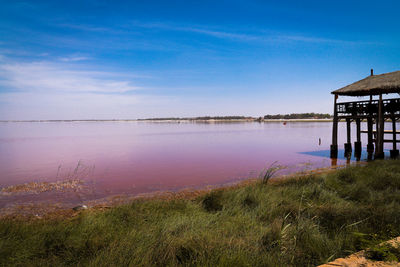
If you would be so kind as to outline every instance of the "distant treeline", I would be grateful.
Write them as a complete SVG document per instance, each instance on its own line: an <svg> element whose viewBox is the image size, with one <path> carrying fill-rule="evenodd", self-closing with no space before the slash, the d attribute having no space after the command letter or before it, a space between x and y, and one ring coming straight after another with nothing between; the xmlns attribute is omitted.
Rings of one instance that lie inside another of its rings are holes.
<svg viewBox="0 0 400 267"><path fill-rule="evenodd" d="M174 117L154 118L140 119L138 120L155 121L172 121L177 120L175 121L182 120L255 120L260 121L263 119L269 120L267 119L328 119L333 117L329 114L315 113L293 113L291 114L285 114L267 115L257 118L245 116L213 116L191 117L182 118L178 117Z"/></svg>
<svg viewBox="0 0 400 267"><path fill-rule="evenodd" d="M202 117L181 118L177 117L161 118L154 118L142 119L145 120L240 120L253 119L252 117L238 116L204 116Z"/></svg>
<svg viewBox="0 0 400 267"><path fill-rule="evenodd" d="M193 119L198 120L238 120L253 119L252 117L238 116L205 116L203 117L197 117Z"/></svg>
<svg viewBox="0 0 400 267"><path fill-rule="evenodd" d="M331 118L333 117L329 114L315 113L293 113L291 114L282 114L270 115L266 115L265 114L264 119L326 119Z"/></svg>

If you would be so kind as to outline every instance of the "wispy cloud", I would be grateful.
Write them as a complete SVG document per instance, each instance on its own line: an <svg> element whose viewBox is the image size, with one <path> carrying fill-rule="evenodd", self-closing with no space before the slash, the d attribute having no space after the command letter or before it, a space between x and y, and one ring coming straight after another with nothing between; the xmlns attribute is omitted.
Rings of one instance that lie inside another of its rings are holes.
<svg viewBox="0 0 400 267"><path fill-rule="evenodd" d="M238 33L226 31L216 30L205 27L201 27L191 26L189 27L185 26L181 26L165 23L145 23L133 22L133 26L150 29L155 29L173 31L188 32L201 34L210 36L218 38L231 39L247 41L256 40L260 40L260 36L243 33Z"/></svg>
<svg viewBox="0 0 400 267"><path fill-rule="evenodd" d="M374 44L379 44L374 42L359 41L347 40L335 39L319 37L315 37L302 35L281 35L276 37L277 42L278 41L287 41L296 42L313 43L320 44L324 43L327 44L348 45L355 45L359 44L363 45Z"/></svg>
<svg viewBox="0 0 400 267"><path fill-rule="evenodd" d="M137 78L143 78L147 79L152 77L119 71L109 71L99 70L92 66L73 62L53 61L46 61L24 62L13 60L4 56L0 63L0 119L64 119L87 118L102 118L106 119L148 117L163 105L168 105L175 99L172 97L152 94L140 87L134 85ZM142 92L136 92L140 88Z"/></svg>
<svg viewBox="0 0 400 267"><path fill-rule="evenodd" d="M101 27L89 25L85 25L79 24L80 25L73 24L69 24L63 23L65 24L59 24L58 26L66 28L69 28L83 31L100 32L104 32L115 33L118 32L114 29L109 28L105 27Z"/></svg>
<svg viewBox="0 0 400 267"><path fill-rule="evenodd" d="M182 28L183 31L187 31L196 33L203 34L219 38L229 39L233 39L245 41L252 41L261 40L261 38L262 37L253 35L238 33L233 33L221 31L217 31L209 30L198 28Z"/></svg>
<svg viewBox="0 0 400 267"><path fill-rule="evenodd" d="M311 36L299 34L295 35L282 33L272 33L268 34L263 31L258 32L253 30L252 33L237 32L224 30L215 30L215 27L189 26L182 26L166 23L144 23L134 22L133 25L137 27L152 29L172 31L187 32L200 34L223 39L228 39L236 41L255 42L269 43L274 42L293 42L316 43L324 43L335 44L350 45L363 44L361 45L378 44L369 42L337 39L315 36Z"/></svg>
<svg viewBox="0 0 400 267"><path fill-rule="evenodd" d="M131 80L122 78L120 73L107 72L103 71L95 71L71 64L67 64L48 62L32 62L28 63L14 62L4 62L4 59L0 64L0 87L10 90L14 90L26 92L51 93L63 92L66 93L74 93L78 92L108 94L120 94L130 92L138 89L139 87L133 85Z"/></svg>
<svg viewBox="0 0 400 267"><path fill-rule="evenodd" d="M154 116L154 112L162 108L167 111L171 108L171 103L174 103L174 99L170 97L138 95L134 94L125 95L113 94L111 95L86 93L74 94L61 93L57 94L41 94L30 92L10 92L0 94L0 120L17 119L111 119L132 118L149 117Z"/></svg>
<svg viewBox="0 0 400 267"><path fill-rule="evenodd" d="M142 30L180 32L180 33L195 34L237 42L242 42L258 44L281 43L306 43L346 45L376 45L379 43L368 42L360 40L354 40L338 39L321 36L315 36L301 33L295 34L284 32L269 32L264 29L251 28L251 31L223 28L211 25L184 25L175 23L163 22L144 22L135 21L125 24L115 25L108 27L100 27L89 25L60 24L59 26L81 31L111 33L120 38L132 38L132 34L135 36L143 36L139 34ZM146 47L149 49L155 49L155 43L146 43Z"/></svg>
<svg viewBox="0 0 400 267"><path fill-rule="evenodd" d="M70 62L83 61L91 59L89 58L91 57L82 56L70 55L72 56L62 57L61 56L60 60L66 62Z"/></svg>

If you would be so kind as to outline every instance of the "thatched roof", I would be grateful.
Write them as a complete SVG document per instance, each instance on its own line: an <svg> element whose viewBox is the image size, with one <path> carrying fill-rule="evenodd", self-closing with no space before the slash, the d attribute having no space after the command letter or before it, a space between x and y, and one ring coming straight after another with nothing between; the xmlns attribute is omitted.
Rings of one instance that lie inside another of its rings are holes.
<svg viewBox="0 0 400 267"><path fill-rule="evenodd" d="M400 71L395 71L397 72L393 72L377 75L373 75L339 89L332 92L332 94L352 96L360 96L373 95L393 93L400 93Z"/></svg>

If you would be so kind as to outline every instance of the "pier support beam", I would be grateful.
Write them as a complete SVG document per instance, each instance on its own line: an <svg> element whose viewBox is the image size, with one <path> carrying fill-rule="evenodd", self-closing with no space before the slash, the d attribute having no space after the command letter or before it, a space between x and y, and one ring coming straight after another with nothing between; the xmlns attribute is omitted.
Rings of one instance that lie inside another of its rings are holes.
<svg viewBox="0 0 400 267"><path fill-rule="evenodd" d="M333 120L332 137L332 143L330 149L330 158L335 159L337 158L338 154L337 133L338 135L338 124L337 105L337 99L338 97L335 93L334 98L334 116Z"/></svg>
<svg viewBox="0 0 400 267"><path fill-rule="evenodd" d="M376 145L375 158L384 158L384 146L383 148L384 142L383 143L384 138L384 124L383 111L383 107L382 94L379 95L378 111L377 126Z"/></svg>
<svg viewBox="0 0 400 267"><path fill-rule="evenodd" d="M368 142L367 146L368 160L372 160L374 151L373 136L373 122L372 118L368 118L367 120L368 134Z"/></svg>
<svg viewBox="0 0 400 267"><path fill-rule="evenodd" d="M368 160L372 160L373 153L374 153L373 134L373 115L371 110L372 106L372 95L370 95L369 109L370 109L369 113L369 117L367 119L367 127L368 141L367 146Z"/></svg>
<svg viewBox="0 0 400 267"><path fill-rule="evenodd" d="M393 141L393 148L394 149L390 150L390 157L393 158L397 158L399 155L399 149L398 151L397 146L396 137L397 139L396 132L396 120L394 116L391 117L392 121Z"/></svg>
<svg viewBox="0 0 400 267"><path fill-rule="evenodd" d="M344 155L346 158L350 158L352 153L351 136L351 119L346 119L347 131L347 143L344 144L344 151L345 149Z"/></svg>
<svg viewBox="0 0 400 267"><path fill-rule="evenodd" d="M354 142L355 156L358 160L359 158L360 160L362 151L361 134L361 119L357 118L356 121L356 128L357 140L358 141Z"/></svg>

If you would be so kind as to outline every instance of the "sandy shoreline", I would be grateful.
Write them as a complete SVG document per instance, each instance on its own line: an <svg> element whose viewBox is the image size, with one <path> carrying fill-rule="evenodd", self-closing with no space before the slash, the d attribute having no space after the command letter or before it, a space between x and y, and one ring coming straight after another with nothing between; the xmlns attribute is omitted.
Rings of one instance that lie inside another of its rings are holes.
<svg viewBox="0 0 400 267"><path fill-rule="evenodd" d="M87 205L89 210L100 210L109 208L120 205L127 204L136 200L152 200L154 199L167 201L181 199L194 199L208 193L213 190L232 190L254 184L260 182L261 178L248 178L248 179L225 183L223 184L209 185L199 188L192 188L188 187L175 191L158 191L142 193L133 195L125 194L111 195L106 197L85 201L78 205ZM18 203L4 207L0 209L0 218L19 218L40 219L48 217L67 217L76 215L81 211L74 211L75 204L49 201L39 201L35 202ZM54 183L43 183L39 184L33 182L1 188L0 191L5 196L7 195L12 196L12 190L16 188L24 188L24 192L38 194L58 190L62 195L65 186L67 189L64 194L72 193L69 191L77 189L63 181L59 181ZM292 178L300 179L305 176L329 173L346 166L347 165L338 165L334 166L305 170L283 175L279 175L270 180L269 183L276 184ZM79 188L83 188L82 181L75 182ZM352 165L367 164L364 162L354 162ZM21 190L16 190L15 194L20 194ZM56 185L63 188L54 189Z"/></svg>

